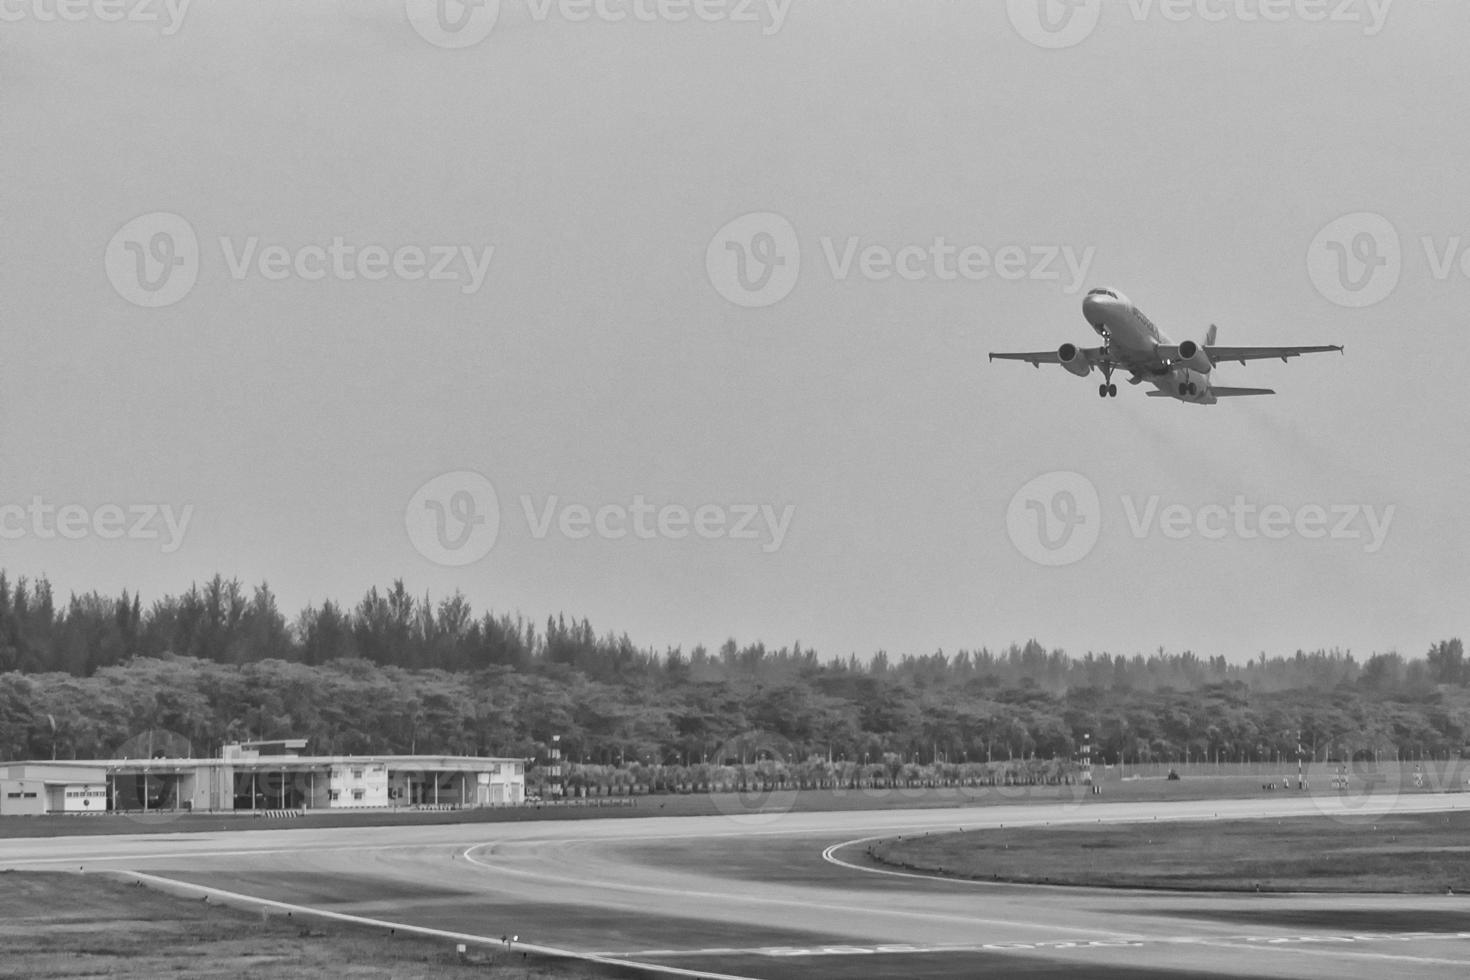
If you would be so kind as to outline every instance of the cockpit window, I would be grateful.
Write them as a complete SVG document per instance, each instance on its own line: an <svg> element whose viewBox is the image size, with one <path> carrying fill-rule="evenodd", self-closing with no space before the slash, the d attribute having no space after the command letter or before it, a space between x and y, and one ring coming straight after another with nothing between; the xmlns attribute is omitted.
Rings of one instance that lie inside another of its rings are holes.
<svg viewBox="0 0 1470 980"><path fill-rule="evenodd" d="M1117 294L1112 290L1105 288L1096 288L1089 291L1088 295L1100 295L1115 299L1118 298Z"/></svg>

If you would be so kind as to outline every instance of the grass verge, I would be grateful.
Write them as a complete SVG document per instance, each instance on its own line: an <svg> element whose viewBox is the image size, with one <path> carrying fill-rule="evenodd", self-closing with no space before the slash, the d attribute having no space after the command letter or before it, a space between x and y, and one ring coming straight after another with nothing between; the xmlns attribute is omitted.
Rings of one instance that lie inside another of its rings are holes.
<svg viewBox="0 0 1470 980"><path fill-rule="evenodd" d="M214 903L191 901L107 876L52 872L0 871L0 977L39 980L96 976L153 980L169 975L212 980L298 976L329 980L340 978L482 978L488 975L504 980L608 980L652 976L642 971L544 957L515 950L470 948L462 959L452 942L335 922L291 920L280 914L267 917Z"/></svg>
<svg viewBox="0 0 1470 980"><path fill-rule="evenodd" d="M1321 817L1215 822L1170 822L987 830L892 838L869 845L868 856L881 865L950 877L1020 883L1201 891L1470 893L1470 812L1387 816L1369 824L1348 824Z"/></svg>

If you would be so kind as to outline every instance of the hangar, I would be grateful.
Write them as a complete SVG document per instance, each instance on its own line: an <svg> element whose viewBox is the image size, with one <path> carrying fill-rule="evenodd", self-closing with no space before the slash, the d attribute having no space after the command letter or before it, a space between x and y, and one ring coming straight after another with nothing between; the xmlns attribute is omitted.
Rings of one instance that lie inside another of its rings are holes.
<svg viewBox="0 0 1470 980"><path fill-rule="evenodd" d="M37 815L47 813L105 812L107 808L107 780L103 769L91 763L37 763L0 764L0 815Z"/></svg>
<svg viewBox="0 0 1470 980"><path fill-rule="evenodd" d="M316 756L306 754L306 739L239 742L224 746L219 758L171 758L161 753L154 757L62 762L29 762L0 765L0 815L18 814L183 811L228 812L406 807L442 809L523 804L525 797L525 759L432 755Z"/></svg>

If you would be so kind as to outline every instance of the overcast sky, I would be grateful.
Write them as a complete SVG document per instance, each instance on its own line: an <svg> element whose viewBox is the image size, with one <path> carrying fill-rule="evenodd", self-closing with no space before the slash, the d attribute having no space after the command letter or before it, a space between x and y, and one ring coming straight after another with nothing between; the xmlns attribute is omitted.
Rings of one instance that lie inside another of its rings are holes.
<svg viewBox="0 0 1470 980"><path fill-rule="evenodd" d="M540 619L563 610L650 646L799 641L825 656L1002 647L1033 636L1076 654L1191 650L1235 659L1324 647L1421 655L1432 641L1465 632L1467 436L1465 373L1470 228L1464 4L1359 0L1318 23L1317 4L1102 2L892 3L711 1L699 8L605 0L600 8L525 0L438 12L432 0L243 0L141 8L156 20L112 22L102 0L59 22L53 0L11 0L0 28L0 330L0 566L70 591L140 589L146 602L216 573L273 586L286 613L403 578L411 590ZM1124 291L1177 343L1218 322L1222 344L1345 344L1346 353L1217 368L1222 384L1273 386L1279 395L1201 407L1145 397L1138 387L1101 401L1096 379L986 359L987 352L1097 343L1081 314L1082 293L1104 283Z"/></svg>

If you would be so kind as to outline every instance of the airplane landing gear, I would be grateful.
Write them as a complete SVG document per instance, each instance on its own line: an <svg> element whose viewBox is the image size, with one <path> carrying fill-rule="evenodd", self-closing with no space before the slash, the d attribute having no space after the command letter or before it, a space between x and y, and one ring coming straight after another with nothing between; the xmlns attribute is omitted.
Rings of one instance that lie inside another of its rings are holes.
<svg viewBox="0 0 1470 980"><path fill-rule="evenodd" d="M1117 385L1111 381L1113 370L1112 366L1104 366L1103 369L1105 379L1104 383L1099 386L1099 396L1105 398L1117 396Z"/></svg>

